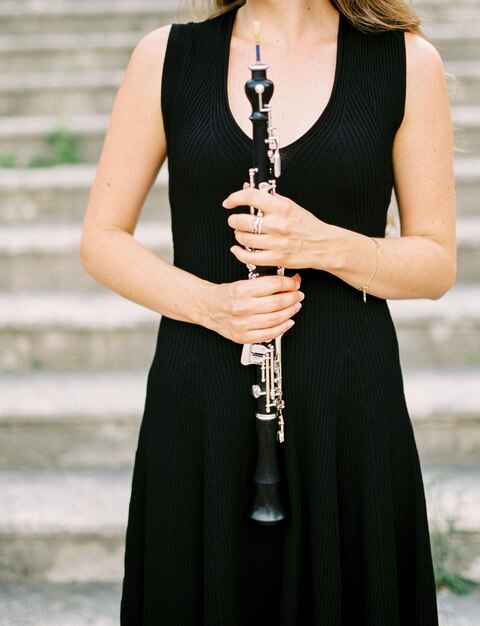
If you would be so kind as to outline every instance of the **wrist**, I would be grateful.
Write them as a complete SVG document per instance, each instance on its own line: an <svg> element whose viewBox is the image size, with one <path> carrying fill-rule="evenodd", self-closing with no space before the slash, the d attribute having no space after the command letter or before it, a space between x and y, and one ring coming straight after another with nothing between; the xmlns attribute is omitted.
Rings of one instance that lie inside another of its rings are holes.
<svg viewBox="0 0 480 626"><path fill-rule="evenodd" d="M357 243L356 239L364 237L356 233L337 226L323 223L316 247L313 268L335 274L344 271L348 266L351 260L352 250Z"/></svg>
<svg viewBox="0 0 480 626"><path fill-rule="evenodd" d="M197 289L196 297L192 299L194 305L192 308L192 323L205 327L213 331L213 325L212 304L217 300L218 296L217 292L218 288L217 284L201 279Z"/></svg>
<svg viewBox="0 0 480 626"><path fill-rule="evenodd" d="M358 266L363 264L359 261L370 254L370 249L372 246L372 242L371 238L365 235L336 226L331 226L325 250L322 269L343 278L346 275L359 270Z"/></svg>

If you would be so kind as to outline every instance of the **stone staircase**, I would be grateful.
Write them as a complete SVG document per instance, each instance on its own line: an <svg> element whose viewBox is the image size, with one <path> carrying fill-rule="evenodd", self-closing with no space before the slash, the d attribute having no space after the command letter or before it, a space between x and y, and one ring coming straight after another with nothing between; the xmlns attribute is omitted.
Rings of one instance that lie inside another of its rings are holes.
<svg viewBox="0 0 480 626"><path fill-rule="evenodd" d="M0 168L0 626L23 625L47 626L104 625L117 624L124 540L132 464L145 392L147 372L153 353L159 317L102 289L81 270L78 259L80 227L115 92L134 44L149 30L178 19L178 0L117 0L114 7L105 0L79 2L61 0L0 0L0 116L0 160L14 160L15 167ZM450 536L449 568L480 580L480 211L480 17L478 0L422 0L415 3L425 17L425 31L437 43L447 63L457 137L456 173L459 211L459 284L440 301L391 302L391 308L398 325L407 396L422 461L432 528L445 528L451 518L456 524ZM166 172L162 171L145 205L136 237L165 257L171 258ZM26 168L31 159L46 151L45 135L57 131L60 125L82 138L77 164L38 169ZM461 598L443 591L439 595L443 626L471 626L480 624L480 593Z"/></svg>

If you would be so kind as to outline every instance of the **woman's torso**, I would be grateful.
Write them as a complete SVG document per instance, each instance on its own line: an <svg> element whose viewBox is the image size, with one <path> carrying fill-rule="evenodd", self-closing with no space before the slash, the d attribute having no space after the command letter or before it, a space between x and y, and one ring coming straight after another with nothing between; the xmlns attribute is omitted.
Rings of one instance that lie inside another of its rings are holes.
<svg viewBox="0 0 480 626"><path fill-rule="evenodd" d="M392 147L395 134L402 120L405 100L405 47L402 33L362 34L340 17L334 83L327 103L320 115L304 133L282 150L282 174L278 181L278 192L292 199L324 221L371 236L383 237L393 184ZM247 271L229 251L235 239L227 224L227 212L222 206L223 199L247 180L251 159L252 141L236 122L229 105L227 83L231 39L235 12L202 23L173 26L166 55L162 89L162 103L169 154L170 195L175 265L215 283L230 282L246 278ZM376 360L381 370L384 354L397 355L396 337L385 301L371 297L364 305L361 293L330 274L316 270L300 270L305 301L294 328L284 337L286 354L289 344L311 348L316 354L325 350L341 359L346 349L369 361ZM198 327L190 329L189 349L200 353L227 340ZM165 319L161 333L178 334L180 343L186 325ZM302 116L302 102L298 102L298 115ZM245 67L245 82L251 74Z"/></svg>

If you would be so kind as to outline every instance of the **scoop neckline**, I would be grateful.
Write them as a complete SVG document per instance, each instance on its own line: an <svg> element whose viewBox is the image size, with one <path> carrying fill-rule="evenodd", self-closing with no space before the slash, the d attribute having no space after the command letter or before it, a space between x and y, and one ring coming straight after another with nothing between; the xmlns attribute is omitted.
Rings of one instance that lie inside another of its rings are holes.
<svg viewBox="0 0 480 626"><path fill-rule="evenodd" d="M326 105L312 125L301 135L288 144L280 147L280 151L289 150L304 141L318 129L324 123L336 101L339 90L340 79L343 74L342 68L344 36L344 17L340 11L337 35L336 61L333 85ZM225 113L232 128L239 138L250 145L253 143L253 139L247 134L244 131L238 123L231 110L228 95L228 77L230 54L231 42L235 18L238 8L230 12L230 19L226 30L222 73L221 71L222 89L222 102Z"/></svg>

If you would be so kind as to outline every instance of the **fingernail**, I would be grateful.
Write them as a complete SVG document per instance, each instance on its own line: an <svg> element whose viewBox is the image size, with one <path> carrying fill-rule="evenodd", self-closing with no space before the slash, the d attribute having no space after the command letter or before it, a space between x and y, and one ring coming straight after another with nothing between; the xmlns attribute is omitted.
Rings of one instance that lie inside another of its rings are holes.
<svg viewBox="0 0 480 626"><path fill-rule="evenodd" d="M290 319L287 324L288 328L291 328L295 323L294 321Z"/></svg>
<svg viewBox="0 0 480 626"><path fill-rule="evenodd" d="M298 312L302 307L302 304L299 302L297 303L296 303L295 307Z"/></svg>
<svg viewBox="0 0 480 626"><path fill-rule="evenodd" d="M305 294L303 292L299 292L299 296L300 298L299 302L303 301L305 297Z"/></svg>

